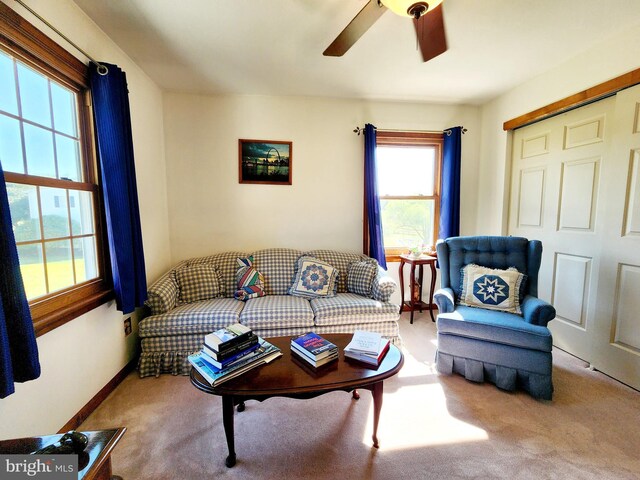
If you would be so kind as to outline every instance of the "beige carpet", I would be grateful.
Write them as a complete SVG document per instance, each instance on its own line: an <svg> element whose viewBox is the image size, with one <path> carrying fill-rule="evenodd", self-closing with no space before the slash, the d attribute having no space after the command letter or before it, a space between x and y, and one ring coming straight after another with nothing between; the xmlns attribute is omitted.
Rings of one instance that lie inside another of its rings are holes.
<svg viewBox="0 0 640 480"><path fill-rule="evenodd" d="M522 393L506 393L489 384L473 384L458 376L439 376L434 372L435 328L427 315L418 315L413 326L403 314L400 331L404 341L405 366L398 376L386 382L379 432L380 449L371 448L372 401L369 391L363 391L360 401L353 401L348 393L336 392L309 400L273 398L262 403L249 401L244 412L235 414L237 465L230 470L223 466L227 451L222 424L220 398L198 392L185 377L138 378L133 373L120 385L80 428L86 430L125 426L129 429L113 453L114 473L128 479L174 479L197 480L207 478L252 479L480 479L497 478L520 479L625 479L640 478L640 393L588 368L584 363L561 351L554 351L554 401L539 402Z"/></svg>

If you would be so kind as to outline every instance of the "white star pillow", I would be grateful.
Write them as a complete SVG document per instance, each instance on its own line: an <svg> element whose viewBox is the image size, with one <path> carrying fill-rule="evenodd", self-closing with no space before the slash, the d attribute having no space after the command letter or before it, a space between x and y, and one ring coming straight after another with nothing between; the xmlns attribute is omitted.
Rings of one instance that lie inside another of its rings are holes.
<svg viewBox="0 0 640 480"><path fill-rule="evenodd" d="M473 264L468 264L462 270L462 289L459 304L464 305L521 314L520 303L520 291L527 277L513 267L506 270L488 268Z"/></svg>

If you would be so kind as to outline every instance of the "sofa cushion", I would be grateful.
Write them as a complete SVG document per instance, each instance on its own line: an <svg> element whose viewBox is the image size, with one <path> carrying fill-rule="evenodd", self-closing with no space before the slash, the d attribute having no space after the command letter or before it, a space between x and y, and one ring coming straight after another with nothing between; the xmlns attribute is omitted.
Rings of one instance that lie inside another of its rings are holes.
<svg viewBox="0 0 640 480"><path fill-rule="evenodd" d="M458 306L452 313L442 313L438 315L437 324L438 333L442 335L447 334L478 339L491 342L542 351L551 352L552 346L552 335L548 328L528 323L521 317L515 314L464 306Z"/></svg>
<svg viewBox="0 0 640 480"><path fill-rule="evenodd" d="M244 304L233 299L223 298L215 298L179 306L166 313L145 318L139 323L139 337L165 336L191 334L207 334L232 323L237 323Z"/></svg>
<svg viewBox="0 0 640 480"><path fill-rule="evenodd" d="M372 283L377 273L378 267L370 262L362 261L358 262L354 262L350 265L348 270L347 289L349 293L353 293L367 297L371 296L372 290Z"/></svg>
<svg viewBox="0 0 640 480"><path fill-rule="evenodd" d="M351 293L340 293L333 297L316 298L312 299L310 303L314 313L316 325L331 325L381 321L397 320L398 316L398 306L392 304L380 302L376 300Z"/></svg>
<svg viewBox="0 0 640 480"><path fill-rule="evenodd" d="M220 285L219 276L216 267L210 264L193 265L189 264L175 270L175 276L179 289L178 304L182 304L215 298L220 294Z"/></svg>
<svg viewBox="0 0 640 480"><path fill-rule="evenodd" d="M338 271L334 267L327 263L310 256L301 256L296 263L295 274L292 284L288 292L291 295L311 298L320 297L330 297L334 296L336 292Z"/></svg>
<svg viewBox="0 0 640 480"><path fill-rule="evenodd" d="M285 329L291 327L302 326L309 327L313 326L313 312L307 299L300 297L285 295L269 295L264 297L250 299L246 302L245 306L240 315L240 322L245 325L255 330L276 325L280 328Z"/></svg>
<svg viewBox="0 0 640 480"><path fill-rule="evenodd" d="M514 268L505 269L493 269L474 264L468 264L462 270L460 304L513 313L521 314L520 301L521 291L527 277Z"/></svg>
<svg viewBox="0 0 640 480"><path fill-rule="evenodd" d="M258 269L264 276L265 281L264 286L266 295L286 295L291 285L292 280L294 276L296 261L303 252L297 250L280 248L274 248L257 251L252 254L254 258L254 267Z"/></svg>
<svg viewBox="0 0 640 480"><path fill-rule="evenodd" d="M205 257L195 258L188 261L190 265L201 264L213 264L217 268L221 283L221 296L232 298L237 288L236 278L237 264L237 258L249 256L245 253L241 252L226 252Z"/></svg>
<svg viewBox="0 0 640 480"><path fill-rule="evenodd" d="M338 270L339 274L338 279L337 293L345 293L349 290L347 286L349 266L355 262L365 261L377 266L377 261L374 259L358 253L344 252L329 250L318 249L307 252L305 254L319 259L331 265Z"/></svg>

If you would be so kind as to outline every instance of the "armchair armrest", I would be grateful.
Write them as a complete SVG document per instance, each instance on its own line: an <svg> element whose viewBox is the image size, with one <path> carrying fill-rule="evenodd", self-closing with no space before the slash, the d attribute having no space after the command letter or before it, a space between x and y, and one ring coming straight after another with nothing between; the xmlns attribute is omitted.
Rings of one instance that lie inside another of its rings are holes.
<svg viewBox="0 0 640 480"><path fill-rule="evenodd" d="M391 295L393 294L397 287L395 280L388 275L387 271L380 267L378 267L378 272L372 283L372 299L383 302L389 302Z"/></svg>
<svg viewBox="0 0 640 480"><path fill-rule="evenodd" d="M449 313L454 311L455 307L455 298L453 290L450 288L442 288L435 292L434 297L435 302L438 307L439 313Z"/></svg>
<svg viewBox="0 0 640 480"><path fill-rule="evenodd" d="M524 319L527 323L546 327L549 321L556 317L556 313L555 308L547 302L531 295L527 295L522 302L521 307Z"/></svg>
<svg viewBox="0 0 640 480"><path fill-rule="evenodd" d="M148 290L148 297L145 303L151 310L151 315L157 315L165 313L175 308L178 298L179 291L177 283L176 283L173 270L172 270L159 278Z"/></svg>

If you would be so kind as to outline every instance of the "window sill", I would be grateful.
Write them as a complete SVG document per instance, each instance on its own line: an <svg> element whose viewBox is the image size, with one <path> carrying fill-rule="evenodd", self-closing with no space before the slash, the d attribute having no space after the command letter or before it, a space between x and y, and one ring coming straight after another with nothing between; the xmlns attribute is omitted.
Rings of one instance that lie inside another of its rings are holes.
<svg viewBox="0 0 640 480"><path fill-rule="evenodd" d="M36 337L44 334L92 310L114 298L114 294L112 288L107 288L102 280L98 280L44 299L30 303L31 311Z"/></svg>

